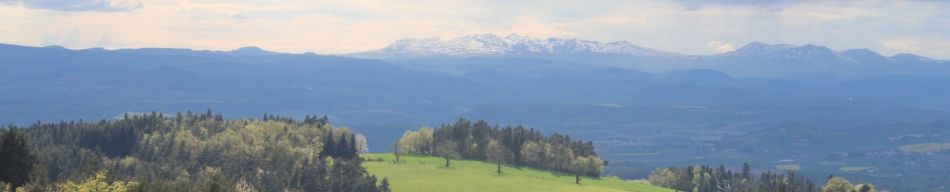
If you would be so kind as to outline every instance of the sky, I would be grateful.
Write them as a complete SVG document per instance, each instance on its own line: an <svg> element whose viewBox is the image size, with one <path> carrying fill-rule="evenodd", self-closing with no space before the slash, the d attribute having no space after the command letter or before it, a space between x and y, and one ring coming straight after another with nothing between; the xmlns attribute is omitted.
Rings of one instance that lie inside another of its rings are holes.
<svg viewBox="0 0 950 192"><path fill-rule="evenodd" d="M124 48L163 47L220 50L232 50L240 47L255 46L274 51L300 53L338 54L377 49L403 38L437 38L448 39L471 34L493 33L504 36L512 33L540 38L573 38L602 41L627 41L645 47L688 54L711 54L731 51L751 42L824 45L836 50L867 48L888 56L898 53L912 53L940 59L950 59L950 5L950 1L800 1L781 0L771 1L737 0L713 1L685 0L652 1L602 0L567 1L555 0L533 1L491 0L397 0L375 1L348 0L69 0L0 0L0 43L36 46L58 45L70 48L102 47L111 49Z"/></svg>

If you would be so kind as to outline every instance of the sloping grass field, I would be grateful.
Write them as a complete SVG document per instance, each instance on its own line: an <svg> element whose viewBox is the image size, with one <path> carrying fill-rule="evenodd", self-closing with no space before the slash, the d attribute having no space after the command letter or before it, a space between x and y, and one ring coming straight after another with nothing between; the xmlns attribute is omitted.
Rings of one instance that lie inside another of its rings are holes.
<svg viewBox="0 0 950 192"><path fill-rule="evenodd" d="M444 167L444 159L437 157L411 156L401 156L401 163L394 163L395 156L391 154L367 154L362 156L369 159L363 163L370 173L381 179L384 177L389 179L393 192L437 192L446 191L459 192L512 191L527 192L531 191L544 192L554 191L575 192L605 192L624 191L647 192L664 192L672 190L650 185L644 181L623 180L613 177L606 177L596 178L582 177L580 185L575 184L575 175L560 174L529 168L520 168L504 166L502 175L496 172L496 164L481 161L461 160L452 160L448 168Z"/></svg>
<svg viewBox="0 0 950 192"><path fill-rule="evenodd" d="M950 150L950 142L946 142L948 143L926 143L922 144L910 145L900 146L900 150L907 152L922 153L933 152L937 152L946 150Z"/></svg>

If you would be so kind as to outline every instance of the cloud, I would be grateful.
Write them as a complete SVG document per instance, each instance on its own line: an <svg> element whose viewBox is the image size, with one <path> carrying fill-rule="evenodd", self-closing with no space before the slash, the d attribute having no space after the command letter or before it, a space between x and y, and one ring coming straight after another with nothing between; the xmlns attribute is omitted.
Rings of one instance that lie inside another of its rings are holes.
<svg viewBox="0 0 950 192"><path fill-rule="evenodd" d="M717 53L721 53L725 52L734 51L735 49L733 45L729 43L713 40L715 41L711 41L706 44L706 47L713 51Z"/></svg>
<svg viewBox="0 0 950 192"><path fill-rule="evenodd" d="M44 35L42 39L43 45L52 45L68 47L73 47L82 46L80 29L76 28L67 33L63 35L56 33L49 33Z"/></svg>
<svg viewBox="0 0 950 192"><path fill-rule="evenodd" d="M96 47L108 47L112 46L116 44L115 41L112 40L111 36L107 33L103 33L100 39L93 43L93 46Z"/></svg>
<svg viewBox="0 0 950 192"><path fill-rule="evenodd" d="M58 11L73 12L121 12L138 10L143 8L143 3L133 0L0 0L0 4L11 5L18 5L33 9L42 9Z"/></svg>
<svg viewBox="0 0 950 192"><path fill-rule="evenodd" d="M44 34L41 41L42 43L42 45L57 45L61 44L61 35L53 33L48 33L50 34Z"/></svg>

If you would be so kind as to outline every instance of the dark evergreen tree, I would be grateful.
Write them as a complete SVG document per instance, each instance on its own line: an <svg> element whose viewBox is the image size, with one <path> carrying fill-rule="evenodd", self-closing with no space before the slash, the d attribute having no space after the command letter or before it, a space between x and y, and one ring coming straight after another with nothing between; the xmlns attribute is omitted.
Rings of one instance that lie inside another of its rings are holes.
<svg viewBox="0 0 950 192"><path fill-rule="evenodd" d="M747 163L743 163L743 166L741 172L741 176L740 174L741 179L750 180L751 180L751 169L749 164Z"/></svg>
<svg viewBox="0 0 950 192"><path fill-rule="evenodd" d="M379 187L379 192L391 192L390 185L388 179L389 178L383 178Z"/></svg>
<svg viewBox="0 0 950 192"><path fill-rule="evenodd" d="M336 142L333 135L334 135L332 130L330 130L327 135L326 134L323 138L323 148L319 156L322 158L324 157L331 156L335 156L337 152Z"/></svg>
<svg viewBox="0 0 950 192"><path fill-rule="evenodd" d="M13 188L17 188L25 184L30 181L29 176L33 169L36 158L28 145L26 136L16 128L9 128L5 130L0 130L0 181L11 184Z"/></svg>

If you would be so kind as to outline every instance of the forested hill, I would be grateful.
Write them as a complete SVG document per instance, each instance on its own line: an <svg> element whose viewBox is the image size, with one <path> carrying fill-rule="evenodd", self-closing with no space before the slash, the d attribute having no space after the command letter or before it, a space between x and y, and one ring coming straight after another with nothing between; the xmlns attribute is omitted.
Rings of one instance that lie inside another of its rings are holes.
<svg viewBox="0 0 950 192"><path fill-rule="evenodd" d="M53 188L59 191L72 191L91 186L93 191L153 191L345 191L362 192L389 191L384 181L367 173L356 153L366 150L366 139L346 128L331 126L325 117L308 116L302 121L267 114L261 119L239 119L229 120L209 112L200 114L189 113L167 116L160 113L126 116L117 120L104 120L91 122L73 121L54 123L37 123L24 128L10 126L3 133L3 157L0 169L4 174L0 181L28 191L46 191ZM96 183L114 183L100 186Z"/></svg>
<svg viewBox="0 0 950 192"><path fill-rule="evenodd" d="M581 141L572 140L570 136L556 133L546 138L541 132L534 129L518 126L492 127L487 121L481 120L474 123L463 118L452 124L444 124L437 128L422 128L417 131L406 131L403 136L392 148L398 160L399 155L405 154L441 156L445 159L445 167L450 167L450 159L466 159L491 161L497 164L497 172L502 174L502 164L518 166L523 166L577 175L579 181L579 176L599 177L607 162L598 158L593 143Z"/></svg>
<svg viewBox="0 0 950 192"><path fill-rule="evenodd" d="M55 123L36 123L25 127L9 126L0 130L0 174L0 187L29 191L160 191L285 191L388 192L390 188L389 178L377 178L363 166L364 161L371 160L374 168L389 167L375 170L401 182L415 178L393 172L413 167L403 165L409 161L428 161L436 159L408 155L438 155L445 159L445 165L435 164L416 168L431 172L468 166L483 167L490 161L497 164L497 170L483 169L463 171L455 179L479 172L513 177L491 180L507 186L526 181L546 183L547 187L608 190L648 189L653 192L665 190L642 182L624 181L614 177L599 179L606 162L598 158L593 143L573 140L568 135L554 134L546 137L540 131L519 126L492 127L485 121L472 122L465 119L433 129L425 128L418 131L407 131L402 139L393 146L394 158L391 165L379 155L357 155L368 151L366 138L345 127L333 127L326 116L305 116L302 120L266 114L261 119L227 119L210 111L203 113L188 112L169 115L155 112L137 115L125 115L115 120L83 121L67 121ZM471 159L460 166L448 164L451 159ZM440 183L446 178L429 178L427 183ZM503 173L502 165L515 167ZM489 174L472 178L495 177Z"/></svg>

